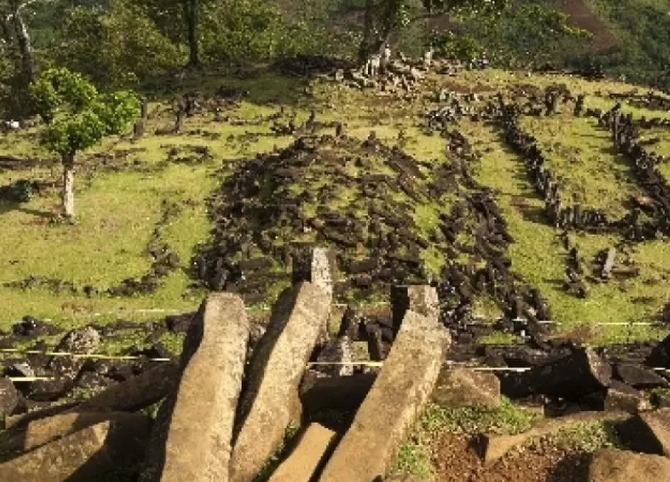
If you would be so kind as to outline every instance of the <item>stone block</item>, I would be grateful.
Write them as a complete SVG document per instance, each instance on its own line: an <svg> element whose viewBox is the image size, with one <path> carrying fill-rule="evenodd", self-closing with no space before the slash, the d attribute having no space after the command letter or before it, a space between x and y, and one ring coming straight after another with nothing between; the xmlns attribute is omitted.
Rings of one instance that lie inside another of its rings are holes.
<svg viewBox="0 0 670 482"><path fill-rule="evenodd" d="M307 281L293 286L281 294L273 309L272 316L265 333L255 350L249 366L245 382L245 390L240 400L238 411L230 477L232 482L249 482L256 476L266 461L281 443L286 429L292 419L295 403L298 399L298 389L308 361L318 340L325 332L330 310L330 297L318 286Z"/></svg>
<svg viewBox="0 0 670 482"><path fill-rule="evenodd" d="M434 319L408 310L387 359L370 391L357 412L353 422L328 462L319 482L369 482L385 476L408 432L429 398L436 381L450 342L449 333Z"/></svg>
<svg viewBox="0 0 670 482"><path fill-rule="evenodd" d="M336 433L318 424L310 424L287 459L280 465L267 482L310 482L326 460L336 439Z"/></svg>
<svg viewBox="0 0 670 482"><path fill-rule="evenodd" d="M150 420L144 416L140 424L137 419L131 423L116 423L109 421L94 425L71 434L4 463L0 464L0 479L4 482L26 482L30 481L49 482L88 482L113 469L134 467L142 459L150 428Z"/></svg>
<svg viewBox="0 0 670 482"><path fill-rule="evenodd" d="M606 449L595 453L590 464L588 478L589 482L670 482L670 459L656 455L642 454L616 449Z"/></svg>
<svg viewBox="0 0 670 482"><path fill-rule="evenodd" d="M501 401L501 386L499 378L492 373L478 372L469 369L444 367L441 371L431 397L434 403L444 406L464 406L479 405L498 406Z"/></svg>
<svg viewBox="0 0 670 482"><path fill-rule="evenodd" d="M244 304L238 296L228 293L211 293L202 304L198 316L191 325L185 341L181 359L181 374L178 384L162 405L152 435L152 441L140 479L143 482L212 482L227 481L229 477L229 464L236 406L241 389L249 330Z"/></svg>

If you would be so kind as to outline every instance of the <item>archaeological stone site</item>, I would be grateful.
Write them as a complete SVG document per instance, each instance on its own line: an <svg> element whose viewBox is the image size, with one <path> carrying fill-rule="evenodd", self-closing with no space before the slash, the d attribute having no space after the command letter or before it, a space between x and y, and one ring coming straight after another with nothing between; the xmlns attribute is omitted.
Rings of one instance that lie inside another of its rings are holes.
<svg viewBox="0 0 670 482"><path fill-rule="evenodd" d="M0 482L670 482L670 69L670 22L664 2L579 0L312 0L130 1L0 0Z"/></svg>

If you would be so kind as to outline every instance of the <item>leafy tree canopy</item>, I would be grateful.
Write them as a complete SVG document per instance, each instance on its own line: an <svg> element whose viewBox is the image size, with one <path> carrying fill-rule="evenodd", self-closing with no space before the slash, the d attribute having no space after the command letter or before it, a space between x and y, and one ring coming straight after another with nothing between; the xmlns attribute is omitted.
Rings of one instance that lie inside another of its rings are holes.
<svg viewBox="0 0 670 482"><path fill-rule="evenodd" d="M64 68L49 69L35 82L30 87L30 93L36 110L48 124L43 134L42 143L51 151L65 158L71 158L79 151L92 147L106 136L120 134L136 118L140 116L140 101L134 93L127 91L122 91L106 94L99 94L96 88L81 75Z"/></svg>

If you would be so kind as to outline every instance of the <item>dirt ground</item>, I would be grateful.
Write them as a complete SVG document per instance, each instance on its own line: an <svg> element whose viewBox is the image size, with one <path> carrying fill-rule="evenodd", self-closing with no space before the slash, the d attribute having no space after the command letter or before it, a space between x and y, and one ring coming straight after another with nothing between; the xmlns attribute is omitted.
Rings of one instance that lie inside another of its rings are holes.
<svg viewBox="0 0 670 482"><path fill-rule="evenodd" d="M489 467L484 467L482 460L477 454L475 441L466 437L449 434L444 434L436 443L432 463L435 473L435 482L587 482L588 464L590 456L588 454L566 451L542 442L510 454Z"/></svg>

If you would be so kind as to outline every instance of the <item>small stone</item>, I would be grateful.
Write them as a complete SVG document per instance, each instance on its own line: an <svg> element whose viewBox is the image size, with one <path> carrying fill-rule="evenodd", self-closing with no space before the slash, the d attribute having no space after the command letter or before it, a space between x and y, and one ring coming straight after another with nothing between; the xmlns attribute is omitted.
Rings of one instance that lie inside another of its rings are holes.
<svg viewBox="0 0 670 482"><path fill-rule="evenodd" d="M492 373L478 372L469 369L444 367L441 371L431 397L432 401L438 405L458 407L476 405L498 406L501 401L501 386L499 378Z"/></svg>

